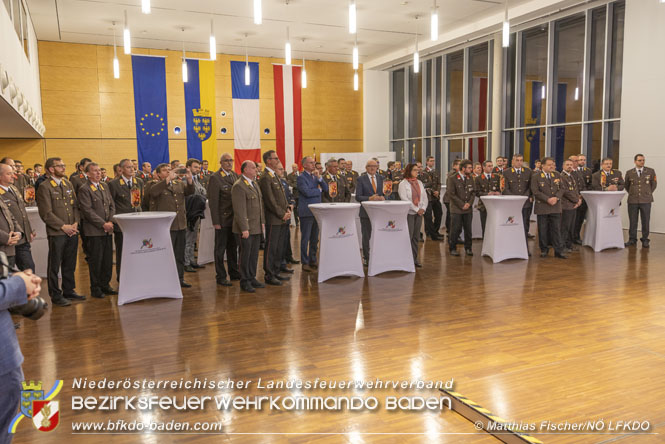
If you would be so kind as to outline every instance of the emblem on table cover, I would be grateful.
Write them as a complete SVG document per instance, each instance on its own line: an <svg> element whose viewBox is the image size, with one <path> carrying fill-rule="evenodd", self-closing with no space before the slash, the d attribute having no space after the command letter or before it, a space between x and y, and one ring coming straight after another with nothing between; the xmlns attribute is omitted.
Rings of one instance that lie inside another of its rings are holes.
<svg viewBox="0 0 665 444"><path fill-rule="evenodd" d="M149 249L153 248L153 245L151 237L150 239L145 239L142 241L142 245L140 249L146 248Z"/></svg>
<svg viewBox="0 0 665 444"><path fill-rule="evenodd" d="M139 207L141 204L141 199L140 190L138 187L134 186L131 190L131 205L134 209L135 208Z"/></svg>
<svg viewBox="0 0 665 444"><path fill-rule="evenodd" d="M30 185L28 185L24 190L24 201L29 204L33 203L35 200L35 190L34 186Z"/></svg>
<svg viewBox="0 0 665 444"><path fill-rule="evenodd" d="M342 235L346 234L345 227L343 226L341 227L339 227L338 230L337 235Z"/></svg>
<svg viewBox="0 0 665 444"><path fill-rule="evenodd" d="M45 432L51 431L55 429L59 423L59 401L43 401L33 401L33 410L34 408L33 422L34 426L40 431Z"/></svg>
<svg viewBox="0 0 665 444"><path fill-rule="evenodd" d="M389 220L387 224L386 228L395 229L396 227L395 221L393 220Z"/></svg>
<svg viewBox="0 0 665 444"><path fill-rule="evenodd" d="M384 195L388 195L392 194L392 182L390 181L384 181L383 186L383 193Z"/></svg>
<svg viewBox="0 0 665 444"><path fill-rule="evenodd" d="M515 219L514 216L509 216L506 221L506 224L513 224L515 223Z"/></svg>
<svg viewBox="0 0 665 444"><path fill-rule="evenodd" d="M212 132L212 117L209 110L205 109L192 109L192 128L196 135L202 142L206 140L211 136Z"/></svg>
<svg viewBox="0 0 665 444"><path fill-rule="evenodd" d="M336 182L331 182L328 184L329 190L329 194L331 198L335 198L337 196L338 192L337 182L335 181Z"/></svg>

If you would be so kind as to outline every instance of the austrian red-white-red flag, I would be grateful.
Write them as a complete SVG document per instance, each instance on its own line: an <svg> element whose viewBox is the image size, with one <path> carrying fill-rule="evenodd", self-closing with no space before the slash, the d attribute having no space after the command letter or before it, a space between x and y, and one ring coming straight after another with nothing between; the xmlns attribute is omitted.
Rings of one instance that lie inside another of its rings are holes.
<svg viewBox="0 0 665 444"><path fill-rule="evenodd" d="M286 171L290 171L291 164L296 163L300 166L302 157L302 118L301 95L301 66L274 64L273 68L274 80L274 93L276 128L276 151Z"/></svg>
<svg viewBox="0 0 665 444"><path fill-rule="evenodd" d="M40 431L47 432L56 428L59 422L59 401L33 401L33 416L32 418L34 426Z"/></svg>

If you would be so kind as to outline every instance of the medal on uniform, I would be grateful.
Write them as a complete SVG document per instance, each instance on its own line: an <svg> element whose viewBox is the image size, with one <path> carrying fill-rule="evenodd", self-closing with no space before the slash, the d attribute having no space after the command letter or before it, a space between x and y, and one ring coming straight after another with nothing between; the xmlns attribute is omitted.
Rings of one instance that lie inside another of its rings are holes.
<svg viewBox="0 0 665 444"><path fill-rule="evenodd" d="M335 181L336 182L331 182L328 184L329 190L329 194L331 198L335 198L337 196L338 192L337 182Z"/></svg>
<svg viewBox="0 0 665 444"><path fill-rule="evenodd" d="M607 176L605 172L603 171L601 174L600 180L601 182L601 187L605 188L607 180Z"/></svg>
<svg viewBox="0 0 665 444"><path fill-rule="evenodd" d="M132 187L132 188L130 192L131 194L130 198L131 200L131 204L132 208L136 208L140 206L141 204L141 199L140 190L137 186Z"/></svg>
<svg viewBox="0 0 665 444"><path fill-rule="evenodd" d="M503 175L501 175L500 180L500 190L502 193L505 189L505 179Z"/></svg>
<svg viewBox="0 0 665 444"><path fill-rule="evenodd" d="M35 190L34 186L30 185L24 189L24 201L29 204L33 203L35 200Z"/></svg>
<svg viewBox="0 0 665 444"><path fill-rule="evenodd" d="M384 181L383 188L383 193L384 195L388 195L392 194L392 182L390 181Z"/></svg>

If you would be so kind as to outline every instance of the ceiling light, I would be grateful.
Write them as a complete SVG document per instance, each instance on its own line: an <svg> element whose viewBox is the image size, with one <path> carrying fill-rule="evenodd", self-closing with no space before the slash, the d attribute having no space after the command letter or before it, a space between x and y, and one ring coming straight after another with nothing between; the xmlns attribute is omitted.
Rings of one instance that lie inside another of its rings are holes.
<svg viewBox="0 0 665 444"><path fill-rule="evenodd" d="M358 91L359 87L359 80L358 73L356 70L354 73L353 83L354 81L354 91Z"/></svg>
<svg viewBox="0 0 665 444"><path fill-rule="evenodd" d="M150 0L142 0L142 13L146 14L150 14L151 10Z"/></svg>
<svg viewBox="0 0 665 444"><path fill-rule="evenodd" d="M214 26L213 19L211 19L211 23L210 44L210 60L216 60L216 39L214 33Z"/></svg>
<svg viewBox="0 0 665 444"><path fill-rule="evenodd" d="M353 69L357 71L359 64L359 55L357 41L357 33L356 36L356 40L353 49L352 55L352 59Z"/></svg>
<svg viewBox="0 0 665 444"><path fill-rule="evenodd" d="M543 84L541 88L541 98L544 100L546 97L546 88L544 84Z"/></svg>
<svg viewBox="0 0 665 444"><path fill-rule="evenodd" d="M254 0L254 23L257 24L262 24L262 0Z"/></svg>
<svg viewBox="0 0 665 444"><path fill-rule="evenodd" d="M419 63L418 42L418 18L416 15L416 23L415 44L415 49L413 58L414 60L414 73L418 73L419 71Z"/></svg>
<svg viewBox="0 0 665 444"><path fill-rule="evenodd" d="M574 96L574 100L577 101L579 100L579 87L576 87L575 89Z"/></svg>
<svg viewBox="0 0 665 444"><path fill-rule="evenodd" d="M185 30L183 26L182 30L183 34L182 47L183 48L182 53L182 78L184 83L188 83L188 71L187 67L185 51L184 36L184 32Z"/></svg>
<svg viewBox="0 0 665 444"><path fill-rule="evenodd" d="M117 56L116 37L115 26L115 22L113 22L114 42L113 47L114 51L113 66L114 79L118 79L120 74L119 71L119 62Z"/></svg>
<svg viewBox="0 0 665 444"><path fill-rule="evenodd" d="M504 18L502 32L502 46L505 48L509 47L510 41L510 26L508 18L508 0L505 0L505 5Z"/></svg>
<svg viewBox="0 0 665 444"><path fill-rule="evenodd" d="M251 84L250 67L249 69L248 60L247 39L247 34L245 34L245 48L246 56L245 77L245 85L248 86Z"/></svg>
<svg viewBox="0 0 665 444"><path fill-rule="evenodd" d="M124 29L123 33L124 47L124 53L126 54L130 54L131 52L131 42L130 31L128 25L127 11L125 9L124 14Z"/></svg>
<svg viewBox="0 0 665 444"><path fill-rule="evenodd" d="M356 5L355 0L350 0L349 5L349 33L354 34L355 34L357 30L356 21Z"/></svg>
<svg viewBox="0 0 665 444"><path fill-rule="evenodd" d="M303 88L307 88L307 75L305 65L305 60L303 57L302 63L301 82L301 87Z"/></svg>
<svg viewBox="0 0 665 444"><path fill-rule="evenodd" d="M286 65L291 65L291 47L289 33L289 27L287 27L287 37L285 47L285 61Z"/></svg>
<svg viewBox="0 0 665 444"><path fill-rule="evenodd" d="M434 3L433 8L431 14L431 40L433 41L437 41L439 33L438 26L439 17L438 16L438 9L436 4L436 0L434 0Z"/></svg>

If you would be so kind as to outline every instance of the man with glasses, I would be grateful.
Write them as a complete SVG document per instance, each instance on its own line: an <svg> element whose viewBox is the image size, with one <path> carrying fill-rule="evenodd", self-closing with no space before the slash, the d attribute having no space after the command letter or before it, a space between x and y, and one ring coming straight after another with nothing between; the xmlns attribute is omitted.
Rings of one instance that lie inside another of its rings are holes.
<svg viewBox="0 0 665 444"><path fill-rule="evenodd" d="M72 183L67 180L65 174L65 165L59 157L48 158L45 164L45 168L51 178L42 184L38 189L36 198L39 214L46 226L49 247L47 272L48 278L48 289L53 305L66 306L72 305L69 300L85 300L85 296L79 295L75 292L75 280L74 273L76 268L79 227L79 215L77 198ZM60 270L62 277L62 288L60 288L58 274Z"/></svg>
<svg viewBox="0 0 665 444"><path fill-rule="evenodd" d="M240 280L240 272L238 266L238 245L232 230L234 214L232 202L232 186L240 177L233 171L234 159L230 154L224 153L220 160L220 169L210 176L207 192L213 226L215 230L215 259L216 279L217 285L231 286L231 280ZM224 264L224 256L226 252L228 274Z"/></svg>

